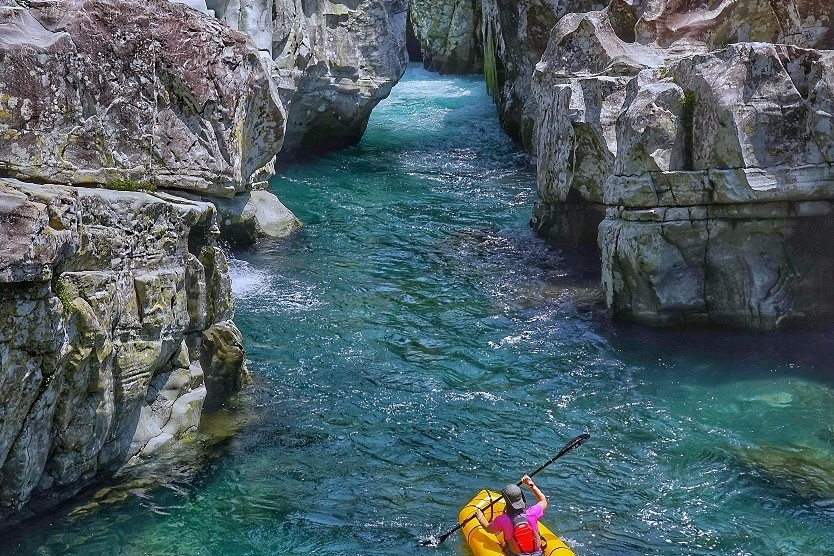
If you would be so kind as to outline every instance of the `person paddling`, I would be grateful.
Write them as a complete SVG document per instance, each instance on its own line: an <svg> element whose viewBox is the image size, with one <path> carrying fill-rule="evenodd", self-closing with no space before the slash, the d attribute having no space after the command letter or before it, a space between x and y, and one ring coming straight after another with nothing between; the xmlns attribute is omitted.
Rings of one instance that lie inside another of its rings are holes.
<svg viewBox="0 0 834 556"><path fill-rule="evenodd" d="M547 498L532 480L530 476L525 475L520 482L528 487L537 500L537 504L527 507L521 487L515 484L509 484L501 492L506 502L504 514L500 515L489 523L480 509L476 510L475 517L486 531L494 534L503 533L504 541L503 551L509 556L542 556L541 538L539 534L538 521L543 515L548 505Z"/></svg>

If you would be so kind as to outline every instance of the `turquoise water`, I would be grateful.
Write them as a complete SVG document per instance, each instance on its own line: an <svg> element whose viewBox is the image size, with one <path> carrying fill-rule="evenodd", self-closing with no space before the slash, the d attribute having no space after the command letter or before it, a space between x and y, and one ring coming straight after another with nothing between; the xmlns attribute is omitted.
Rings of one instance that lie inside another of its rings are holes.
<svg viewBox="0 0 834 556"><path fill-rule="evenodd" d="M834 554L834 332L831 328L763 334L722 331L658 331L610 321L602 307L594 258L550 247L532 234L527 224L535 196L534 178L518 148L503 135L481 79L440 76L412 66L390 97L378 107L360 146L284 169L272 182L272 188L306 225L296 235L235 254L232 264L238 323L246 338L248 364L257 380L232 412L242 428L234 438L214 446L194 445L192 456L174 467L136 469L88 504L93 491L65 509L15 529L0 542L0 554L469 555L457 533L437 548L417 547L418 540L454 527L458 509L483 486L498 488L539 467L573 437L587 431L592 439L536 476L552 503L544 519L580 555L707 554L735 555Z"/></svg>

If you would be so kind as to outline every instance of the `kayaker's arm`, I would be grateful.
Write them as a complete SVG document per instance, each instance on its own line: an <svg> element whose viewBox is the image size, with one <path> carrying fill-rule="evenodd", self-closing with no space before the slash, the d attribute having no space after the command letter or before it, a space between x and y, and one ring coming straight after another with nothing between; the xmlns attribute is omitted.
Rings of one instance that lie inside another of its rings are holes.
<svg viewBox="0 0 834 556"><path fill-rule="evenodd" d="M544 494L532 480L527 474L522 479L522 483L529 488L536 498L538 503L541 507L542 511L546 510L548 506L548 502L546 497Z"/></svg>
<svg viewBox="0 0 834 556"><path fill-rule="evenodd" d="M487 532L494 533L494 532L489 521L486 520L485 516L482 511L478 508L475 513L476 518L480 524Z"/></svg>

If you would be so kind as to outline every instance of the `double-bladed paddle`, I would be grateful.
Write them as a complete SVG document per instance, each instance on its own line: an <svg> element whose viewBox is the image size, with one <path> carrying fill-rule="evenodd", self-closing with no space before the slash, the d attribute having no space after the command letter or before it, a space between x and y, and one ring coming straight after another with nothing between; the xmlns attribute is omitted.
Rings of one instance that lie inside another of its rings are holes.
<svg viewBox="0 0 834 556"><path fill-rule="evenodd" d="M585 433L576 437L566 444L556 455L533 472L527 475L531 478L561 457L579 446L590 438L590 434ZM475 517L474 514L455 527L438 537L432 536L419 542L420 546L437 546L443 542L452 534L459 529L466 523ZM485 510L493 505L504 497L501 495L481 510ZM521 486L522 482L519 480L515 485Z"/></svg>

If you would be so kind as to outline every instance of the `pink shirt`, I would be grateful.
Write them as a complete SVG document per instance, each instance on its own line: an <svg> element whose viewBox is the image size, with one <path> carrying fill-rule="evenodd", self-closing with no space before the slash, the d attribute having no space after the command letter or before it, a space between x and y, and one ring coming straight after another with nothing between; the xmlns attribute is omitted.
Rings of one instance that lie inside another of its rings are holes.
<svg viewBox="0 0 834 556"><path fill-rule="evenodd" d="M513 530L513 523L511 518L507 514L502 514L494 519L490 524L492 529L497 533L502 532L505 539L511 538ZM539 535L538 521L543 515L544 511L538 503L531 506L526 509L526 516L531 527Z"/></svg>

